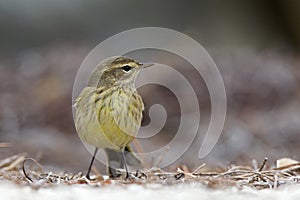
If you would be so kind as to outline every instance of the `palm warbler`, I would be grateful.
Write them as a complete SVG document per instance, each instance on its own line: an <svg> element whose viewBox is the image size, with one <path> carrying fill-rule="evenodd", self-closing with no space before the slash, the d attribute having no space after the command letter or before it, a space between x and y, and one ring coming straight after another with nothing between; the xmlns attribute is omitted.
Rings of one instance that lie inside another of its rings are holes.
<svg viewBox="0 0 300 200"><path fill-rule="evenodd" d="M140 164L140 161L133 155L129 145L136 136L141 125L142 113L144 106L143 102L134 85L135 80L138 74L141 69L150 65L141 64L128 57L112 57L101 62L92 73L89 79L88 86L83 89L74 104L75 110L75 125L80 138L87 143L95 146L94 154L88 169L86 177L88 178L96 155L99 147L104 149L108 157L108 172L110 177L115 178L119 176L115 168L125 168L126 172L126 179L129 175L127 165L127 160L129 164Z"/></svg>

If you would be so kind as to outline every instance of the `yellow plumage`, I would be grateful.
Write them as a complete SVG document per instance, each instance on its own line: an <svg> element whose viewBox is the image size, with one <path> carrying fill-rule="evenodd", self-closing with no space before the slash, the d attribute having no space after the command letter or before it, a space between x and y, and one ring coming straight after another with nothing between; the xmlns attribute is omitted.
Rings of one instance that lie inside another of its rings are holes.
<svg viewBox="0 0 300 200"><path fill-rule="evenodd" d="M87 143L100 148L107 148L121 151L120 150L126 147L134 138L137 134L140 127L144 106L141 98L134 88L125 88L116 86L111 88L99 87L101 88L89 87L84 88L76 102L75 106L76 108L75 120L76 128L81 139Z"/></svg>
<svg viewBox="0 0 300 200"><path fill-rule="evenodd" d="M89 173L95 156L97 152L98 148L104 148L107 154L109 162L109 175L116 178L118 175L115 169L116 168L125 166L128 178L128 172L126 164L126 157L129 163L141 163L138 159L131 154L131 149L129 145L136 136L141 125L142 116L142 112L144 108L143 102L140 96L135 89L134 82L139 72L145 65L140 64L129 58L125 57L112 57L100 63L93 72L90 77L88 86L83 89L74 104L75 110L75 125L79 136L83 141L96 147L94 155L90 166L87 175L89 179ZM121 152L123 160L120 159L118 152ZM116 161L121 164L113 166L112 165Z"/></svg>

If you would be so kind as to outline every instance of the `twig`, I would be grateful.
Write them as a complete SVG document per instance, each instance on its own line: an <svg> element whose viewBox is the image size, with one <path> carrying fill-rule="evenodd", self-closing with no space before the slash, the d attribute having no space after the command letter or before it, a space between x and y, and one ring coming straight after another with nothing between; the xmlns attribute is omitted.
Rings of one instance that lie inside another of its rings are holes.
<svg viewBox="0 0 300 200"><path fill-rule="evenodd" d="M25 159L25 155L27 154L23 153L20 153L22 154L17 154L12 156L5 159L0 162L0 168L4 169L2 170L8 171L14 168L15 167Z"/></svg>
<svg viewBox="0 0 300 200"><path fill-rule="evenodd" d="M265 165L268 160L268 159L269 158L265 157L263 162L258 171L261 172L265 166Z"/></svg>
<svg viewBox="0 0 300 200"><path fill-rule="evenodd" d="M42 172L43 170L41 169L43 169L41 165L36 160L32 158L28 158L24 160L23 163L22 170L25 177L25 178L31 182L33 182L33 181L28 175L26 172L25 167L26 162L28 161L32 161L37 164L37 165Z"/></svg>
<svg viewBox="0 0 300 200"><path fill-rule="evenodd" d="M5 147L10 147L11 145L11 143L5 142L1 143L0 144L0 148Z"/></svg>
<svg viewBox="0 0 300 200"><path fill-rule="evenodd" d="M207 165L205 164L207 163L204 163L201 165L192 172L193 175L197 175L200 174L200 170Z"/></svg>

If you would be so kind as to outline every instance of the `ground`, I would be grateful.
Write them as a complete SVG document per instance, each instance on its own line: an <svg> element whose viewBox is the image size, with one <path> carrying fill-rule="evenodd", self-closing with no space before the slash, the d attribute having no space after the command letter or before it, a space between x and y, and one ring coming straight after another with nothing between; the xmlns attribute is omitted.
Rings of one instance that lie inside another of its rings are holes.
<svg viewBox="0 0 300 200"><path fill-rule="evenodd" d="M204 163L195 170L191 171L185 166L178 167L176 171L172 172L164 171L158 168L153 168L146 170L139 170L135 172L131 172L131 178L126 180L122 177L114 180L105 175L97 174L97 170L94 167L94 174L91 180L87 179L82 172L76 174L59 172L61 173L56 173L49 171L44 171L39 162L34 159L26 157L26 154L18 154L0 161L0 191L1 199L21 199L25 200L40 199L74 199L72 200L87 198L108 199L112 200L121 198L133 200L136 199L156 199L154 198L165 199L222 199L226 198L235 199L300 199L300 178L299 174L300 162L287 158L278 160L276 167L267 167L267 157L260 165L238 166L231 165L226 169L215 171L208 171Z"/></svg>
<svg viewBox="0 0 300 200"><path fill-rule="evenodd" d="M144 186L133 184L127 187L115 186L111 186L102 188L96 187L91 187L87 185L58 186L47 188L37 189L39 190L34 189L29 186L20 186L9 183L2 183L0 186L1 199L19 199L26 200L41 199L45 200L52 199L70 199L74 200L85 199L108 199L112 200L116 199L119 200L120 198L133 200L138 199L170 199L174 200L179 199L200 199L204 200L209 199L244 199L242 200L251 199L274 199L272 200L281 199L292 200L300 198L300 185L284 187L275 190L273 189L257 190L248 188L246 189L239 190L235 188L219 189L208 189L208 188L198 184L186 184L182 183L174 186L163 186L155 184L151 184Z"/></svg>

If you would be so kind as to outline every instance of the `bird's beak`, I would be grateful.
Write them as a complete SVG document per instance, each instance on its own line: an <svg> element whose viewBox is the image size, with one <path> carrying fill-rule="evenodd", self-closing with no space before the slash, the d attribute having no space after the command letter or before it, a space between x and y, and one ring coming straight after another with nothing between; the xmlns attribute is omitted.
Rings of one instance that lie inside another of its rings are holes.
<svg viewBox="0 0 300 200"><path fill-rule="evenodd" d="M142 68L146 68L150 67L154 65L153 63L143 63L143 65L142 63L140 67Z"/></svg>

